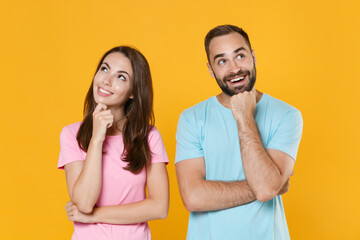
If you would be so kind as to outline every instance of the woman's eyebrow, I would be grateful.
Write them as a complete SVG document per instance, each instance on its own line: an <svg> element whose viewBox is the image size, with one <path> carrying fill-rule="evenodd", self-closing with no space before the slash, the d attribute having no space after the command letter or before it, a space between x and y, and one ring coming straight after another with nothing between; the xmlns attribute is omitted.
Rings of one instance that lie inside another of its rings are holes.
<svg viewBox="0 0 360 240"><path fill-rule="evenodd" d="M111 69L111 68L108 63L104 62L102 63L105 64L109 69L110 71Z"/></svg>
<svg viewBox="0 0 360 240"><path fill-rule="evenodd" d="M116 71L119 73L123 73L127 74L129 78L130 78L130 77L129 73L123 70ZM103 62L103 64L104 64L109 68L107 69L111 70L111 68L107 62Z"/></svg>

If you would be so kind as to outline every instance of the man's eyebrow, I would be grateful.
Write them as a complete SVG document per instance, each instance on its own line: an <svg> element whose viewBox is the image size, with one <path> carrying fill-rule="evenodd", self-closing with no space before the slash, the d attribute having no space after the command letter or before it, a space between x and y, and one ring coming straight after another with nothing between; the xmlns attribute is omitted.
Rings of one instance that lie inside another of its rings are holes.
<svg viewBox="0 0 360 240"><path fill-rule="evenodd" d="M232 52L237 53L242 50L246 51L247 50L243 47L241 47L237 49Z"/></svg>
<svg viewBox="0 0 360 240"><path fill-rule="evenodd" d="M238 48L232 52L236 54L237 53L239 53L237 52L244 50L245 51L247 50L243 47L240 47ZM214 56L214 63L216 59L217 58L223 57L226 55L223 53L221 53Z"/></svg>
<svg viewBox="0 0 360 240"><path fill-rule="evenodd" d="M223 53L215 55L213 60L214 60L215 63L216 58L224 57L225 55L226 54Z"/></svg>

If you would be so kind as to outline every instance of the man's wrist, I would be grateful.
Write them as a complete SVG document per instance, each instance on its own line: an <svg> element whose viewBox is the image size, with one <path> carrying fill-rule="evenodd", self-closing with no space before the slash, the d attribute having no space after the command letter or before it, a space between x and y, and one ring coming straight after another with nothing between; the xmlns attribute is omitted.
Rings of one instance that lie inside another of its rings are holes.
<svg viewBox="0 0 360 240"><path fill-rule="evenodd" d="M236 118L236 120L238 128L238 132L239 134L243 132L252 132L254 127L255 121L253 117L254 116L246 116L242 115L241 117Z"/></svg>

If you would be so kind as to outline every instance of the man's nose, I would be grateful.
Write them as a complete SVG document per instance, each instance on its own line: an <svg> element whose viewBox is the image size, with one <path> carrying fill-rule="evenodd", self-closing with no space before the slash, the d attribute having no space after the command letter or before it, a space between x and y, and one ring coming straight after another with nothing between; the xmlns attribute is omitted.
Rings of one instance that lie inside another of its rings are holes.
<svg viewBox="0 0 360 240"><path fill-rule="evenodd" d="M240 69L241 68L238 62L237 62L233 60L231 61L230 62L230 66L229 64L230 70L229 68L230 72L235 73L237 73Z"/></svg>

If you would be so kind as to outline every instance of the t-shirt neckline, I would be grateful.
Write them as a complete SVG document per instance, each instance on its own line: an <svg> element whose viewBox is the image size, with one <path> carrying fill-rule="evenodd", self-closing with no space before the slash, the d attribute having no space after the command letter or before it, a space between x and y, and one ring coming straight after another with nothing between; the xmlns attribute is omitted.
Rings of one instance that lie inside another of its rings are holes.
<svg viewBox="0 0 360 240"><path fill-rule="evenodd" d="M231 109L227 108L221 104L217 98L217 95L216 95L212 97L214 102L222 109L226 110L227 112L231 112ZM265 93L263 93L261 98L257 104L256 108L260 105L258 104L262 104L262 102L266 101L262 99L268 95Z"/></svg>

